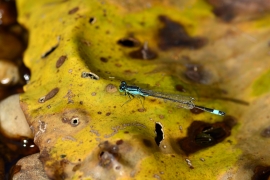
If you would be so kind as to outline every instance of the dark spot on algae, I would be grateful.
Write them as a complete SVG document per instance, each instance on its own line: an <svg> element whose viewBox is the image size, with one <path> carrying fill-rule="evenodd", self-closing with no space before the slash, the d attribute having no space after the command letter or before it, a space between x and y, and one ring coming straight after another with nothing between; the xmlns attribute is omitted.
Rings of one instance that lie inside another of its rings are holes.
<svg viewBox="0 0 270 180"><path fill-rule="evenodd" d="M59 58L56 63L56 68L60 68L62 66L65 61L67 57L68 56L63 56L59 57Z"/></svg>
<svg viewBox="0 0 270 180"><path fill-rule="evenodd" d="M116 166L115 168L116 170L120 170L121 168L121 166Z"/></svg>
<svg viewBox="0 0 270 180"><path fill-rule="evenodd" d="M190 37L187 33L183 26L179 23L175 21L171 20L171 19L164 15L160 15L158 18L164 25L164 27L159 30L158 33L159 41L158 45L161 50L167 50L171 48L178 47L194 49L198 49L204 46L207 42L208 41L204 38L198 37Z"/></svg>
<svg viewBox="0 0 270 180"><path fill-rule="evenodd" d="M194 114L199 114L204 112L204 111L195 107L195 108L190 109L190 112Z"/></svg>
<svg viewBox="0 0 270 180"><path fill-rule="evenodd" d="M100 60L105 63L108 62L108 59L104 57L100 57Z"/></svg>
<svg viewBox="0 0 270 180"><path fill-rule="evenodd" d="M81 43L87 46L91 46L91 42L87 40L83 39L82 41L81 39Z"/></svg>
<svg viewBox="0 0 270 180"><path fill-rule="evenodd" d="M70 15L76 13L79 9L79 7L74 7L74 8L68 11L69 16Z"/></svg>
<svg viewBox="0 0 270 180"><path fill-rule="evenodd" d="M59 88L57 87L53 89L46 95L44 95L46 96L41 98L40 97L39 102L42 103L52 98L59 92Z"/></svg>
<svg viewBox="0 0 270 180"><path fill-rule="evenodd" d="M270 166L258 166L256 167L255 167L254 171L254 175L252 176L252 180L269 180L270 178Z"/></svg>
<svg viewBox="0 0 270 180"><path fill-rule="evenodd" d="M159 115L160 120L161 119L164 119L166 117L163 115Z"/></svg>
<svg viewBox="0 0 270 180"><path fill-rule="evenodd" d="M193 64L188 64L184 73L184 74L186 77L188 79L194 82L199 83L203 83L206 77L205 78L205 74L202 66L201 65Z"/></svg>
<svg viewBox="0 0 270 180"><path fill-rule="evenodd" d="M261 133L261 136L266 138L270 138L270 126L264 129L263 130Z"/></svg>
<svg viewBox="0 0 270 180"><path fill-rule="evenodd" d="M48 151L45 147L40 153L39 158L38 158L43 164L47 161L49 160L50 156Z"/></svg>
<svg viewBox="0 0 270 180"><path fill-rule="evenodd" d="M157 53L153 51L153 50L149 48L147 43L145 43L144 46L137 50L133 51L129 53L129 56L134 59L150 60L156 59L154 58L157 58Z"/></svg>
<svg viewBox="0 0 270 180"><path fill-rule="evenodd" d="M175 89L180 92L186 92L186 91L182 85L179 84L175 86Z"/></svg>
<svg viewBox="0 0 270 180"><path fill-rule="evenodd" d="M115 66L118 67L122 67L122 65L118 63L116 63Z"/></svg>
<svg viewBox="0 0 270 180"><path fill-rule="evenodd" d="M235 10L234 9L231 5L227 4L228 5L223 4L225 5L219 6L214 7L213 12L215 15L216 16L222 19L223 21L228 22L232 21L235 18L236 14ZM212 1L207 0L210 2ZM220 0L218 1L222 2Z"/></svg>
<svg viewBox="0 0 270 180"><path fill-rule="evenodd" d="M128 69L129 70L124 70L124 73L127 75L132 75L137 74L137 71L133 71Z"/></svg>
<svg viewBox="0 0 270 180"><path fill-rule="evenodd" d="M226 115L223 119L224 124L228 126L229 128L233 128L237 123L237 121L235 117L228 115Z"/></svg>
<svg viewBox="0 0 270 180"><path fill-rule="evenodd" d="M49 92L45 97L45 101L46 101L52 98L59 92L59 88L55 88Z"/></svg>
<svg viewBox="0 0 270 180"><path fill-rule="evenodd" d="M121 139L117 141L116 140L116 145L120 145L123 144L124 141Z"/></svg>
<svg viewBox="0 0 270 180"><path fill-rule="evenodd" d="M106 151L104 152L103 150L100 154L99 159L99 165L106 168L107 166L108 168L111 164L111 160L112 162L113 156L111 154Z"/></svg>
<svg viewBox="0 0 270 180"><path fill-rule="evenodd" d="M117 45L118 44L124 47L129 47L129 48L141 46L139 45L141 44L140 41L135 38L131 37L126 37L128 38L123 38L117 41Z"/></svg>
<svg viewBox="0 0 270 180"><path fill-rule="evenodd" d="M63 124L64 123L68 123L69 122L68 118L64 117L62 119Z"/></svg>
<svg viewBox="0 0 270 180"><path fill-rule="evenodd" d="M82 164L76 164L72 169L73 172L75 172L80 169L81 165Z"/></svg>
<svg viewBox="0 0 270 180"><path fill-rule="evenodd" d="M214 145L222 141L229 136L230 136L232 127L236 124L236 121L234 117L230 116L225 116L222 122L213 123L213 124L200 121L193 121L191 125L189 126L188 130L187 137L180 139L177 140L177 141L181 148L186 154L187 155L194 153L200 150Z"/></svg>
<svg viewBox="0 0 270 180"><path fill-rule="evenodd" d="M145 112L147 110L144 108L140 108L139 107L138 112Z"/></svg>
<svg viewBox="0 0 270 180"><path fill-rule="evenodd" d="M111 112L107 112L106 115L106 116L110 116L111 114Z"/></svg>
<svg viewBox="0 0 270 180"><path fill-rule="evenodd" d="M90 24L94 24L96 22L96 18L94 17L90 17L89 22Z"/></svg>
<svg viewBox="0 0 270 180"><path fill-rule="evenodd" d="M118 145L114 145L108 142L109 141L105 141L99 144L100 151L99 156L99 164L101 167L108 168L112 168L113 162L111 161L118 160L120 158L119 149ZM121 142L120 145L122 144Z"/></svg>
<svg viewBox="0 0 270 180"><path fill-rule="evenodd" d="M153 145L151 141L147 139L143 139L142 141L145 146L149 148L151 148Z"/></svg>

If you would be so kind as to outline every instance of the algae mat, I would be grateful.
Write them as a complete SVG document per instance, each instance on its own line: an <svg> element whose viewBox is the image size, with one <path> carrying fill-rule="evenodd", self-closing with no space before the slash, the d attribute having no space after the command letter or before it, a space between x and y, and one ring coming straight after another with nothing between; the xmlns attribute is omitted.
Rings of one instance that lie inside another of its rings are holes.
<svg viewBox="0 0 270 180"><path fill-rule="evenodd" d="M218 5L210 1L195 0L189 1L103 1L99 0L85 1L18 0L19 20L30 32L28 48L24 56L24 62L31 70L31 81L24 87L25 93L21 95L21 105L35 137L34 141L40 149L40 158L49 177L57 179L204 179L251 178L254 170L258 166L268 167L270 160L269 152L270 146L269 130L270 123L268 105L270 101L269 84L269 62L270 17L267 11L261 14L251 8L248 19L235 5L234 13L227 16L217 13ZM196 109L189 110L153 97L135 97L130 101L128 96L118 90L121 81L143 88L170 94L194 97L196 105L218 109L226 112L226 116L219 116Z"/></svg>

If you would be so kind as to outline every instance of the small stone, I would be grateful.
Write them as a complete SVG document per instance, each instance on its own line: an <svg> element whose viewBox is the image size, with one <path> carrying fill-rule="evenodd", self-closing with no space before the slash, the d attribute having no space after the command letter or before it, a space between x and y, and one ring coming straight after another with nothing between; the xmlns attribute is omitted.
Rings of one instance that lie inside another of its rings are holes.
<svg viewBox="0 0 270 180"><path fill-rule="evenodd" d="M11 25L16 23L17 14L16 10L16 6L14 1L1 1L0 6L0 11L1 15L0 18L0 23L2 27L2 25L6 26Z"/></svg>
<svg viewBox="0 0 270 180"><path fill-rule="evenodd" d="M0 29L0 59L14 60L22 56L22 55L24 48L23 44L14 34L7 31L3 30Z"/></svg>
<svg viewBox="0 0 270 180"><path fill-rule="evenodd" d="M10 62L6 61L0 60L0 87L3 86L10 86L18 84L20 80L20 78L18 66Z"/></svg>
<svg viewBox="0 0 270 180"><path fill-rule="evenodd" d="M26 120L25 116L20 106L19 101L19 94L15 94L15 95L10 96L2 101L0 103L0 117L1 133L3 134L8 138L15 138L22 137L33 138L33 135Z"/></svg>

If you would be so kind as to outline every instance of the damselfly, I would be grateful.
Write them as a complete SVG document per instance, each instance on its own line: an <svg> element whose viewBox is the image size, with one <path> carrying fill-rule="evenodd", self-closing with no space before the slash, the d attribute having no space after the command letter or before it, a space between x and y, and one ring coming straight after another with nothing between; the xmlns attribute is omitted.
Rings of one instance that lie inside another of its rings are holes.
<svg viewBox="0 0 270 180"><path fill-rule="evenodd" d="M119 91L121 92L125 92L125 95L128 95L130 99L126 103L130 101L136 95L144 97L149 96L166 100L177 103L182 107L186 109L191 109L195 108L200 109L204 111L209 112L213 114L225 116L225 112L215 109L208 108L201 106L195 105L193 101L195 100L194 98L186 96L178 95L167 94L150 90L142 89L141 88L137 86L133 86L127 85L128 84L124 81L122 81L119 87Z"/></svg>

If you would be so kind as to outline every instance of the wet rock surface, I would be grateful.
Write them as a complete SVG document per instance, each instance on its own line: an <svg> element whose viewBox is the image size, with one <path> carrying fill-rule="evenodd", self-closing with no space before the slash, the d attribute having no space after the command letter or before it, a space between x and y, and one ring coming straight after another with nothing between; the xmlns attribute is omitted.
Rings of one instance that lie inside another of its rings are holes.
<svg viewBox="0 0 270 180"><path fill-rule="evenodd" d="M13 63L6 61L1 61L0 59L0 87L10 86L18 84L20 82L20 78L18 66L17 66Z"/></svg>
<svg viewBox="0 0 270 180"><path fill-rule="evenodd" d="M19 100L19 94L17 94L11 96L0 102L0 122L1 134L5 135L7 137L12 138L25 137L32 138L33 136L28 124L22 111L20 107Z"/></svg>
<svg viewBox="0 0 270 180"><path fill-rule="evenodd" d="M17 19L17 12L16 8L15 1L7 1L1 0L0 3L0 15L1 13L0 20L0 25L3 26L8 26L16 23L17 22L16 17Z"/></svg>
<svg viewBox="0 0 270 180"><path fill-rule="evenodd" d="M23 52L24 48L23 42L18 38L17 37L15 34L10 31L6 30L4 30L0 28L0 53L1 51L0 57L1 59L16 60L16 58L20 58Z"/></svg>
<svg viewBox="0 0 270 180"><path fill-rule="evenodd" d="M16 163L18 159L30 154L38 151L38 148L34 144L32 138L32 133L21 110L19 103L19 93L23 93L23 85L30 79L30 72L28 68L26 68L22 61L23 52L26 48L28 36L25 29L17 23L17 14L15 1L7 1L1 0L0 3L0 179L8 179L10 168ZM10 96L15 93L17 95Z"/></svg>
<svg viewBox="0 0 270 180"><path fill-rule="evenodd" d="M39 153L37 153L23 158L19 160L13 168L12 171L12 180L49 180L43 168L43 166L40 160L39 159Z"/></svg>

